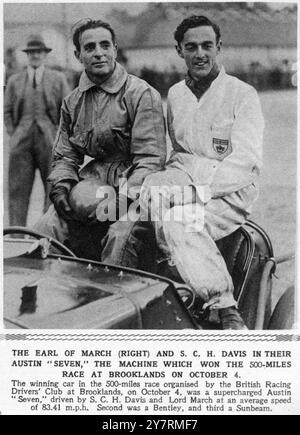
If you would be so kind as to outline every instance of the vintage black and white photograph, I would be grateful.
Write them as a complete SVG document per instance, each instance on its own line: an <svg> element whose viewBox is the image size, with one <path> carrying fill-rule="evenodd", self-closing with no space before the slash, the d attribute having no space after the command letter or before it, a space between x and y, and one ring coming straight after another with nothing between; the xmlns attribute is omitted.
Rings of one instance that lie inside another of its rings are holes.
<svg viewBox="0 0 300 435"><path fill-rule="evenodd" d="M295 285L297 158L297 3L243 2L164 2L22 3L3 3L4 77L3 135L4 261L3 315L5 328L39 330L157 330L251 331L292 330L296 328Z"/></svg>

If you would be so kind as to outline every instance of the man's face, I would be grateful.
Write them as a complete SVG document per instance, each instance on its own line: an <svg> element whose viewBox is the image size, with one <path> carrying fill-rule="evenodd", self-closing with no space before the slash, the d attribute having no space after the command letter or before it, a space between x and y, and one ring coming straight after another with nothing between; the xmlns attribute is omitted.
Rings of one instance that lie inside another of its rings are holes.
<svg viewBox="0 0 300 435"><path fill-rule="evenodd" d="M42 50L36 49L38 50L34 50L30 51L27 53L29 65L33 68L35 68L35 69L41 66L44 62L47 55L47 53L43 50Z"/></svg>
<svg viewBox="0 0 300 435"><path fill-rule="evenodd" d="M221 47L221 40L217 45L216 40L216 35L213 28L210 26L202 26L189 29L185 32L183 40L180 45L176 47L179 56L183 58L192 77L196 80L200 80L208 75L213 67L216 63L216 59Z"/></svg>
<svg viewBox="0 0 300 435"><path fill-rule="evenodd" d="M80 37L80 52L75 52L77 59L83 64L86 71L92 80L103 80L113 72L117 54L117 48L112 39L112 36L109 30L100 27L93 29L89 29L83 32Z"/></svg>

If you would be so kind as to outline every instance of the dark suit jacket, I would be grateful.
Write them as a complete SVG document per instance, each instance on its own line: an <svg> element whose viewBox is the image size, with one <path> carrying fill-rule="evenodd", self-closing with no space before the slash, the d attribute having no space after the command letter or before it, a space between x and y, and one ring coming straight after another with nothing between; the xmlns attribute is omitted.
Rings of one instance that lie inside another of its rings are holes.
<svg viewBox="0 0 300 435"><path fill-rule="evenodd" d="M28 78L27 69L19 73L13 75L9 78L5 92L4 105L4 122L6 126L8 134L11 135L18 125L22 114L22 109L24 102L25 89ZM70 91L65 75L62 73L45 67L42 79L42 83L46 105L46 110L50 120L54 126L58 126L60 117L60 110L63 99Z"/></svg>

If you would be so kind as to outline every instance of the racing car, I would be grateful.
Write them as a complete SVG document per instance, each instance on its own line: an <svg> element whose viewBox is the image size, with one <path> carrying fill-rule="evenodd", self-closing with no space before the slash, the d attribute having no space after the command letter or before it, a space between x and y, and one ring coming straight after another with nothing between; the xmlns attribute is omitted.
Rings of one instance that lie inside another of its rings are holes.
<svg viewBox="0 0 300 435"><path fill-rule="evenodd" d="M183 282L170 265L162 261L156 261L152 272L110 265L77 256L70 248L53 239L27 228L19 227L9 227L4 229L4 323L6 328L21 329L120 329L172 330L193 329L216 330L221 329L219 322L211 322L207 312L202 309L203 301ZM263 330L292 329L295 321L295 289L291 286L283 292L274 309L272 309L272 282L277 265L294 259L293 254L275 258L270 239L264 230L254 222L248 220L241 228L217 243L234 283L234 294L240 312L249 330Z"/></svg>

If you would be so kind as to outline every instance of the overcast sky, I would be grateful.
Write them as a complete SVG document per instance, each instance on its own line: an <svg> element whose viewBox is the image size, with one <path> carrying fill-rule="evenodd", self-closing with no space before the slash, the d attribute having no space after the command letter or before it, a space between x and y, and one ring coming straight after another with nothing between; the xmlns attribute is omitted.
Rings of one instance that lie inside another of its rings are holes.
<svg viewBox="0 0 300 435"><path fill-rule="evenodd" d="M55 2L32 2L24 1L20 3L9 1L5 1L4 6L4 20L10 22L22 22L51 21L56 20L59 18L56 14L61 14L61 8L59 4ZM120 8L125 9L132 15L137 15L147 7L148 3L144 2L130 3L126 2L88 2L86 3L82 1L78 2L65 2L65 9L67 16L67 21L72 22L76 19L87 17L103 17L114 8Z"/></svg>
<svg viewBox="0 0 300 435"><path fill-rule="evenodd" d="M46 20L51 22L57 20L57 13L61 14L59 5L54 2L37 2L33 1L13 2L10 0L6 0L4 6L4 20L10 22L14 21L31 22L42 21ZM140 2L98 2L100 1L86 3L81 1L77 2L73 0L71 4L67 4L65 8L68 22L73 22L77 19L89 16L95 16L99 17L104 16L113 8L120 8L125 9L130 15L136 15L145 10L149 2L140 1ZM280 8L293 3L284 2L276 3L269 3L272 8ZM199 4L200 2L194 2Z"/></svg>

